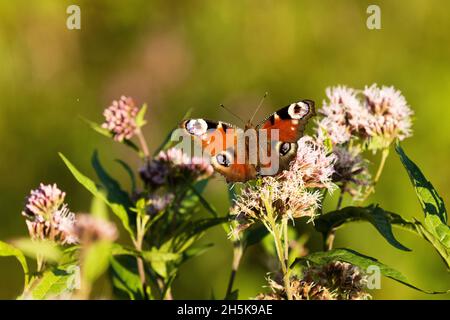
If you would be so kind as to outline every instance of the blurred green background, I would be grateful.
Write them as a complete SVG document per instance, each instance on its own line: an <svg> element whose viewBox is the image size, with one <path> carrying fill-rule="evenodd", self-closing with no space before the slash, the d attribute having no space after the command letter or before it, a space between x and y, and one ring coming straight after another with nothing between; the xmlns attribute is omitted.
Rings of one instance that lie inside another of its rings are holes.
<svg viewBox="0 0 450 320"><path fill-rule="evenodd" d="M92 132L78 117L82 116L100 122L103 108L122 94L132 95L138 103L149 103L148 123L144 131L152 148L156 147L167 133L182 117L188 108L194 108L193 115L235 122L233 118L216 106L223 103L245 118L249 117L265 91L270 92L260 117L299 98L311 98L320 103L324 98L324 89L330 85L344 84L359 88L372 83L393 85L402 91L415 113L414 136L403 143L405 150L419 165L450 206L450 138L450 33L449 4L447 0L419 1L402 0L392 1L267 1L150 1L146 0L106 1L19 0L0 2L0 201L1 207L0 240L8 240L27 234L25 223L20 215L26 195L41 182L57 182L67 193L67 200L74 211L89 211L90 196L71 176L57 156L58 151L63 152L83 171L94 177L89 161L93 150L98 149L103 162L126 183L126 176L113 160L120 157L138 168L139 162L127 149ZM336 245L349 247L376 258L400 270L417 286L442 291L450 287L450 277L439 257L427 243L401 231L396 231L399 240L414 251L402 252L392 247L369 225L362 223L346 227L338 232ZM175 298L210 298L212 291L218 297L223 297L230 268L232 249L221 227L209 231L205 240L216 244L209 252L185 265L175 283ZM387 209L409 217L422 218L422 213L408 179L395 153L391 154L374 199ZM246 255L236 281L242 298L255 296L264 286L268 264L261 248L254 247ZM13 258L1 258L0 263L0 298L16 298L22 286L21 269ZM381 289L372 292L376 299L420 299L449 298L449 295L428 296L384 278ZM207 196L218 209L225 213L228 205L224 180L217 178L209 187ZM67 30L66 25L66 9L71 3L81 6L81 30ZM370 3L381 6L382 30L368 30L366 9ZM320 249L321 237L308 226L304 232L311 232L310 249Z"/></svg>

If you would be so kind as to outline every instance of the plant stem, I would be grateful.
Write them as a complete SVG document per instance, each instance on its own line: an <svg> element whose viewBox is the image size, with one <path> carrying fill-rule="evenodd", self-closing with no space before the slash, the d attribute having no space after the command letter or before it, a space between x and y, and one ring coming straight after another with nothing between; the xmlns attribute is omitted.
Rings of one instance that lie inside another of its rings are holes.
<svg viewBox="0 0 450 320"><path fill-rule="evenodd" d="M148 221L148 216L144 216L143 220L142 218L138 213L136 220L137 226L136 239L134 240L134 244L137 251L142 252L143 244L143 240L145 235L145 231L146 225ZM146 279L144 262L142 258L143 257L137 257L137 264L139 276L141 283L145 299L146 298L148 298L147 295L147 286Z"/></svg>
<svg viewBox="0 0 450 320"><path fill-rule="evenodd" d="M380 178L386 162L387 158L389 154L389 148L387 147L382 150L381 158L380 163L378 167L377 171L372 184L367 190L364 196L362 201L366 200L370 194L374 192L375 190L375 186L378 182Z"/></svg>
<svg viewBox="0 0 450 320"><path fill-rule="evenodd" d="M386 160L389 154L389 148L385 148L382 152L381 159L377 172L374 179L373 185L375 186L379 180L380 177L385 165Z"/></svg>
<svg viewBox="0 0 450 320"><path fill-rule="evenodd" d="M236 241L234 242L233 251L233 256L232 267L225 297L225 300L229 300L232 292L233 290L233 286L234 282L240 263L241 259L243 255L243 246L241 242L240 241Z"/></svg>
<svg viewBox="0 0 450 320"><path fill-rule="evenodd" d="M282 232L284 221L286 221L286 226L288 221L284 218L280 227L276 222L276 218L274 214L272 205L270 201L266 197L262 197L265 207L267 213L266 218L272 234L274 239L277 254L281 267L283 278L284 285L286 293L288 300L292 300L292 294L290 288L289 269L287 265L287 259L285 256L285 251L283 247L282 236Z"/></svg>
<svg viewBox="0 0 450 320"><path fill-rule="evenodd" d="M37 254L36 257L37 268L37 272L39 273L43 271L45 265L45 261L44 257L40 254Z"/></svg>
<svg viewBox="0 0 450 320"><path fill-rule="evenodd" d="M335 238L336 230L337 229L333 228L325 235L324 240L324 251L330 251L333 247L334 240ZM336 210L339 210L341 208L345 191L346 186L345 182L340 188L340 192L337 205Z"/></svg>
<svg viewBox="0 0 450 320"><path fill-rule="evenodd" d="M141 128L138 128L136 132L137 137L138 137L141 148L145 158L150 158L150 153L148 147L148 145L142 132Z"/></svg>

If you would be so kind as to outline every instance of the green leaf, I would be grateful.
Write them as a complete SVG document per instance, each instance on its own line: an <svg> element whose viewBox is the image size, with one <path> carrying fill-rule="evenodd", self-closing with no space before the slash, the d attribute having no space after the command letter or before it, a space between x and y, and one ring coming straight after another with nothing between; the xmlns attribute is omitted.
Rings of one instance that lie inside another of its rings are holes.
<svg viewBox="0 0 450 320"><path fill-rule="evenodd" d="M10 257L15 257L19 262L24 272L25 282L24 286L26 287L28 285L29 277L29 269L24 254L20 250L9 244L4 242L0 241L0 256L7 257L12 256Z"/></svg>
<svg viewBox="0 0 450 320"><path fill-rule="evenodd" d="M399 215L386 211L376 205L372 205L367 207L348 207L325 214L321 215L316 219L314 224L316 229L317 230L326 236L331 230L339 227L348 222L363 221L370 222L385 239L393 246L398 249L406 251L412 251L400 243L395 237L392 231L392 224L394 221L398 223L403 220L404 224L409 223L402 219Z"/></svg>
<svg viewBox="0 0 450 320"><path fill-rule="evenodd" d="M147 123L145 119L145 114L147 110L147 104L143 104L138 113L136 117L136 124L138 128L142 127Z"/></svg>
<svg viewBox="0 0 450 320"><path fill-rule="evenodd" d="M116 243L112 243L111 249L111 253L113 256L117 256L126 255L133 256L137 257L140 256L140 253L134 249L133 248L129 248L120 244Z"/></svg>
<svg viewBox="0 0 450 320"><path fill-rule="evenodd" d="M444 202L433 186L430 181L428 181L419 168L412 160L408 158L399 144L396 145L396 150L407 172L414 187L425 216L423 225L417 224L417 229L420 234L432 244L444 260L450 269L450 228L447 224L447 213Z"/></svg>
<svg viewBox="0 0 450 320"><path fill-rule="evenodd" d="M75 265L73 268L65 268L67 269L58 268L46 271L41 277L35 280L32 284L32 289L24 294L26 299L29 294L33 299L38 300L53 299L57 298L63 294L68 293L72 293L76 289L77 281L76 277L78 276L78 269Z"/></svg>
<svg viewBox="0 0 450 320"><path fill-rule="evenodd" d="M83 277L85 281L91 284L93 283L108 269L110 258L112 255L112 244L107 241L99 241L89 246L86 251L83 261Z"/></svg>
<svg viewBox="0 0 450 320"><path fill-rule="evenodd" d="M93 167L97 175L107 192L108 201L121 204L123 207L128 208L132 207L133 205L131 201L127 192L123 190L118 182L108 174L101 164L98 156L98 152L94 151L91 161Z"/></svg>
<svg viewBox="0 0 450 320"><path fill-rule="evenodd" d="M363 271L367 270L371 266L377 266L380 270L381 274L396 281L416 290L430 294L441 294L447 292L438 292L421 289L409 283L408 279L398 271L380 262L376 259L349 249L334 249L326 252L317 252L301 258L297 258L291 266L291 268L296 264L309 262L314 264L321 265L336 261L346 262L354 265L358 267Z"/></svg>
<svg viewBox="0 0 450 320"><path fill-rule="evenodd" d="M119 260L115 258L110 258L110 272L112 279L113 284L117 289L127 293L131 300L140 300L144 299L144 294L140 278L135 267L132 271L131 269L124 264L122 264ZM135 259L129 260L129 262L133 261L134 265L136 260Z"/></svg>
<svg viewBox="0 0 450 320"><path fill-rule="evenodd" d="M256 244L260 243L269 233L269 232L265 226L261 224L257 224L253 226L252 226L248 229L244 231L243 240L244 244L245 242L245 247L249 247Z"/></svg>
<svg viewBox="0 0 450 320"><path fill-rule="evenodd" d="M136 189L136 181L135 176L132 169L131 168L127 163L119 159L114 160L119 163L125 170L128 174L130 178L131 184L131 190L134 192Z"/></svg>
<svg viewBox="0 0 450 320"><path fill-rule="evenodd" d="M180 259L181 255L175 253L169 252L161 251L153 247L151 251L142 251L142 255L145 261L149 263L154 271L164 278L168 278L167 267L167 262L171 262Z"/></svg>
<svg viewBox="0 0 450 320"><path fill-rule="evenodd" d="M93 196L91 201L90 212L94 217L100 218L104 220L109 220L108 208L107 207L106 203L99 198L94 196Z"/></svg>
<svg viewBox="0 0 450 320"><path fill-rule="evenodd" d="M35 259L37 255L40 256L51 262L57 262L63 257L63 253L59 246L55 243L50 241L43 240L35 241L28 238L22 238L13 241L14 245L22 251L25 255Z"/></svg>
<svg viewBox="0 0 450 320"><path fill-rule="evenodd" d="M116 216L120 219L124 227L129 233L133 239L134 235L129 223L128 213L126 209L122 204L115 202L111 201L106 197L104 193L100 191L96 184L90 179L79 171L76 168L63 154L59 153L59 155L62 159L77 181L87 189L93 195L104 201L111 209Z"/></svg>
<svg viewBox="0 0 450 320"><path fill-rule="evenodd" d="M152 262L150 263L157 262L164 262L173 261L180 258L180 255L176 253L166 252L160 251L153 247L151 251L143 251L142 253L142 257L148 262Z"/></svg>
<svg viewBox="0 0 450 320"><path fill-rule="evenodd" d="M218 214L216 210L201 194L194 186L190 186L191 189L197 197L204 208L214 217L218 217Z"/></svg>
<svg viewBox="0 0 450 320"><path fill-rule="evenodd" d="M207 244L201 245L193 247L190 248L185 251L184 252L182 256L183 257L182 260L185 261L187 260L201 255L215 245L211 243L209 243Z"/></svg>
<svg viewBox="0 0 450 320"><path fill-rule="evenodd" d="M411 181L416 191L417 196L419 200L426 217L429 216L434 216L439 218L443 224L447 225L447 214L444 202L437 192L434 188L430 181L428 181L422 173L417 165L413 161L408 158L399 144L396 145L396 150L404 166L407 171Z"/></svg>

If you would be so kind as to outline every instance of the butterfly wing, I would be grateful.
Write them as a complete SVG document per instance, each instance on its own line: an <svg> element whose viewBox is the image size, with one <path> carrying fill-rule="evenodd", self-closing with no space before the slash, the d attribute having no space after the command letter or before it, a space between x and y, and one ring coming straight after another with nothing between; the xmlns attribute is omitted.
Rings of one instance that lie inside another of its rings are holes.
<svg viewBox="0 0 450 320"><path fill-rule="evenodd" d="M284 170L288 169L290 164L295 157L297 152L297 141L303 136L306 125L308 121L315 113L314 102L311 100L302 100L285 107L272 114L256 127L259 130L267 130L268 144L268 154L276 153L278 162L278 170L269 170L273 165L271 162L260 164L258 170L262 175L274 175ZM277 129L277 134L273 131ZM265 174L263 172L269 172Z"/></svg>
<svg viewBox="0 0 450 320"><path fill-rule="evenodd" d="M187 134L199 140L202 148L202 154L206 155L210 157L210 162L216 171L224 176L228 182L244 182L256 178L256 166L248 163L246 158L243 164L238 161L237 148L237 134L240 129L232 125L218 121L219 122L201 119L189 119L182 122L180 126L184 129Z"/></svg>

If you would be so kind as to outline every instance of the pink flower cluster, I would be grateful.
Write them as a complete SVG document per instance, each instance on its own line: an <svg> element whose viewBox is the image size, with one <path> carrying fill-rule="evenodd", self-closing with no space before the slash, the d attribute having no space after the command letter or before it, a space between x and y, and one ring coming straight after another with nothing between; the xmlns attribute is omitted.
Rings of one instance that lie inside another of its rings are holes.
<svg viewBox="0 0 450 320"><path fill-rule="evenodd" d="M156 157L148 162L145 166L140 169L140 175L145 184L153 188L161 186L166 183L173 184L199 180L210 177L214 171L211 165L202 158L196 157L190 157L181 150L176 148L172 148L165 151L161 151Z"/></svg>
<svg viewBox="0 0 450 320"><path fill-rule="evenodd" d="M114 100L111 105L105 109L103 114L106 121L102 125L102 127L110 131L113 135L114 140L121 142L126 139L127 140L131 139L135 134L137 129L136 118L139 111L139 108L135 106L135 104L132 98L124 96L122 96L119 101Z"/></svg>
<svg viewBox="0 0 450 320"><path fill-rule="evenodd" d="M284 216L291 218L298 218L306 216L313 219L320 206L322 195L318 189L322 188L332 191L335 187L331 180L334 171L333 166L336 160L334 155L327 154L324 146L309 137L303 137L298 144L297 158L291 165L290 170L283 172L279 177L264 177L255 185L249 185L241 191L240 195L235 200L234 206L231 213L244 220L264 220L268 210L273 210L277 215ZM235 230L239 231L243 229L238 226Z"/></svg>
<svg viewBox="0 0 450 320"><path fill-rule="evenodd" d="M22 214L26 219L27 226L32 239L45 239L54 241L63 244L73 244L79 240L72 233L73 227L75 223L75 216L67 207L64 203L65 193L58 188L56 184L50 185L40 184L39 188L31 191Z"/></svg>
<svg viewBox="0 0 450 320"><path fill-rule="evenodd" d="M401 93L393 87L382 86L381 88L374 84L362 91L358 91L354 89L342 86L327 88L326 93L328 100L324 101L322 109L318 112L324 116L318 123L318 139L323 140L330 139L333 144L342 144L350 141L353 136L367 142L373 139L382 141L382 147L385 147L396 139L402 140L412 135L411 126L411 117L413 113Z"/></svg>

